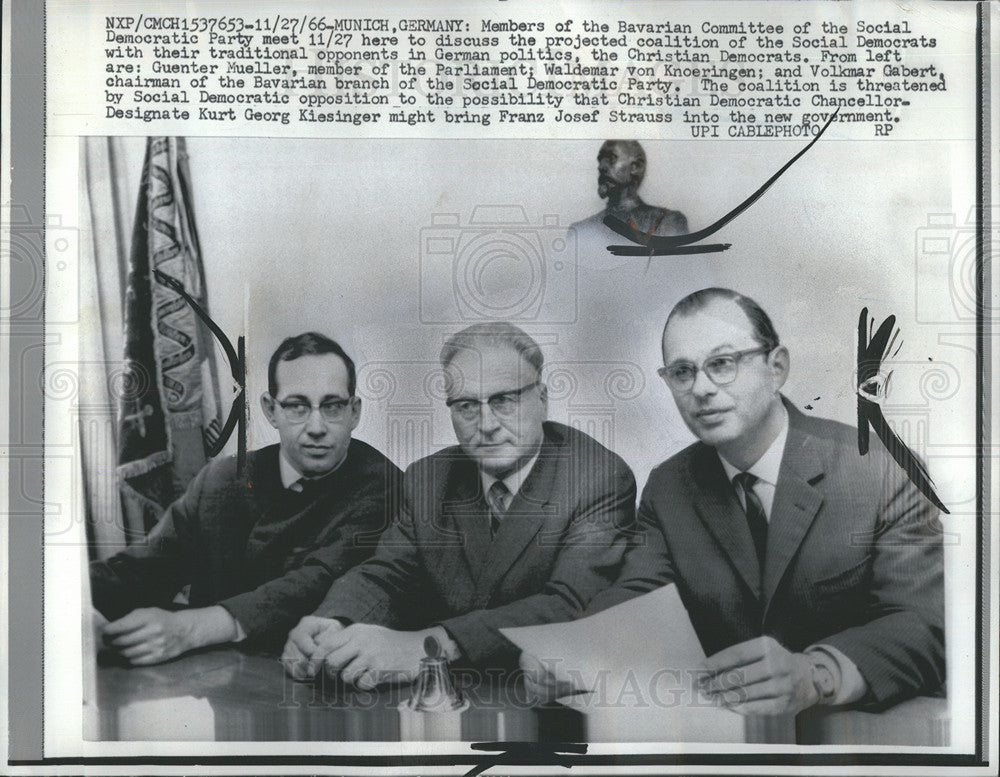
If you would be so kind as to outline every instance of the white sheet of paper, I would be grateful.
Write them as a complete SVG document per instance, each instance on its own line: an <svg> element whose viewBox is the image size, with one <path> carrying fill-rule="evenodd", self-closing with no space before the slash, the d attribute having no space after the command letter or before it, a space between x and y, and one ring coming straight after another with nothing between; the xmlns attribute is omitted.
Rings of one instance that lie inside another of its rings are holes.
<svg viewBox="0 0 1000 777"><path fill-rule="evenodd" d="M674 584L573 622L501 629L501 633L525 651L533 654L558 677L591 692L560 698L560 702L587 715L587 734L589 741L642 741L745 742L745 722L741 715L715 706L696 690L694 682L705 655Z"/></svg>
<svg viewBox="0 0 1000 777"><path fill-rule="evenodd" d="M542 661L557 661L557 667L571 670L599 670L625 673L629 670L649 676L665 668L694 670L701 665L705 655L675 585L671 584L588 617L570 622L501 629L501 633L525 651L533 654Z"/></svg>

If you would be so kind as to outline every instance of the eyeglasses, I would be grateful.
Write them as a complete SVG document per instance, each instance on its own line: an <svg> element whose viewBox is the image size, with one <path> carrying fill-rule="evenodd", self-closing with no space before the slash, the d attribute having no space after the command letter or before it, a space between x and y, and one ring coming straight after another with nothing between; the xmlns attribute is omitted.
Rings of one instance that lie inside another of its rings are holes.
<svg viewBox="0 0 1000 777"><path fill-rule="evenodd" d="M700 368L716 386L732 384L737 378L739 361L745 356L761 353L769 353L772 349L764 347L730 353L718 354L705 360L701 367L689 362L681 362L658 368L657 373L673 391L686 392L692 390Z"/></svg>
<svg viewBox="0 0 1000 777"><path fill-rule="evenodd" d="M510 418L518 411L522 395L531 389L539 385L540 381L535 381L518 389L495 394L489 397L485 403L477 399L463 398L447 399L446 404L454 414L467 421L473 421L480 418L483 404L488 404L492 412L499 418Z"/></svg>
<svg viewBox="0 0 1000 777"><path fill-rule="evenodd" d="M352 405L354 397L344 399L337 399L327 400L321 403L318 408L324 420L331 423L339 421L343 418L348 407ZM306 421L314 409L310 403L298 401L283 401L278 403L283 412L290 421L298 423Z"/></svg>

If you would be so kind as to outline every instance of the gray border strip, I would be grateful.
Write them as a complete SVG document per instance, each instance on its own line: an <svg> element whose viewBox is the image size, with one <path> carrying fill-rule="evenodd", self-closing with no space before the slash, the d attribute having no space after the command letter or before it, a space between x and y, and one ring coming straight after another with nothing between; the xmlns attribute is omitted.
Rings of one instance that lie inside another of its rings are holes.
<svg viewBox="0 0 1000 777"><path fill-rule="evenodd" d="M993 64L991 16L992 8L988 1L979 4L979 73L977 159L979 169L978 212L978 229L979 313L977 323L978 413L982 431L978 440L979 476L977 492L980 529L978 561L980 566L979 597L980 643L977 650L980 702L979 716L980 736L978 743L980 757L986 763L990 752L990 693L991 681L989 669L992 606L990 602L990 584L993 568L991 555L991 520L994 486L991 480L994 448L992 411L994 402L993 385L994 372L993 349L994 317L996 313L993 302L994 283L991 262L996 246L991 244L995 237L992 167L993 154L991 69Z"/></svg>
<svg viewBox="0 0 1000 777"><path fill-rule="evenodd" d="M44 4L33 0L13 0L8 7L10 30L10 100L11 110L10 141L12 222L16 211L26 222L10 225L26 255L11 256L9 282L11 304L9 385L10 389L10 418L8 590L8 758L12 760L39 759L44 756L43 693L43 515L39 500L43 485L44 432L42 399L38 379L44 368L44 135Z"/></svg>

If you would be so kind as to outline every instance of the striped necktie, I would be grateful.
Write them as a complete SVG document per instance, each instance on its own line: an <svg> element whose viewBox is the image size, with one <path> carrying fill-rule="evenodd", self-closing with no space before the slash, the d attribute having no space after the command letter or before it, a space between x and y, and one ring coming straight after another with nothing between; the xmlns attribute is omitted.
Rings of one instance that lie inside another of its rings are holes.
<svg viewBox="0 0 1000 777"><path fill-rule="evenodd" d="M756 476L747 472L742 472L733 477L733 483L742 490L745 498L745 509L746 517L754 544L760 567L761 573L763 574L766 552L767 530L768 526L766 516L761 501L754 490L754 486L758 480Z"/></svg>
<svg viewBox="0 0 1000 777"><path fill-rule="evenodd" d="M490 519L491 537L495 537L504 516L509 505L511 494L508 488L501 480L496 480L487 492L486 499L489 507Z"/></svg>

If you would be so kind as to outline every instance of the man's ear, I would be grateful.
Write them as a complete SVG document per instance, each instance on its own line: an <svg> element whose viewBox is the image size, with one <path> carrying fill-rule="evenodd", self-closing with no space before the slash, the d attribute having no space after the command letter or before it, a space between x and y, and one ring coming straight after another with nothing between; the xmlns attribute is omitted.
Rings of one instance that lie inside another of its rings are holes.
<svg viewBox="0 0 1000 777"><path fill-rule="evenodd" d="M356 395L352 397L351 406L351 416L350 427L352 431L358 426L361 417L362 401L359 396Z"/></svg>
<svg viewBox="0 0 1000 777"><path fill-rule="evenodd" d="M264 392L260 397L261 407L264 414L272 428L278 428L276 413L276 400L268 392Z"/></svg>
<svg viewBox="0 0 1000 777"><path fill-rule="evenodd" d="M547 408L547 387L544 382L540 382L539 389L539 398L543 405Z"/></svg>
<svg viewBox="0 0 1000 777"><path fill-rule="evenodd" d="M772 373L775 391L779 391L787 380L790 369L790 355L786 346L779 346L772 351L768 358L768 363Z"/></svg>

